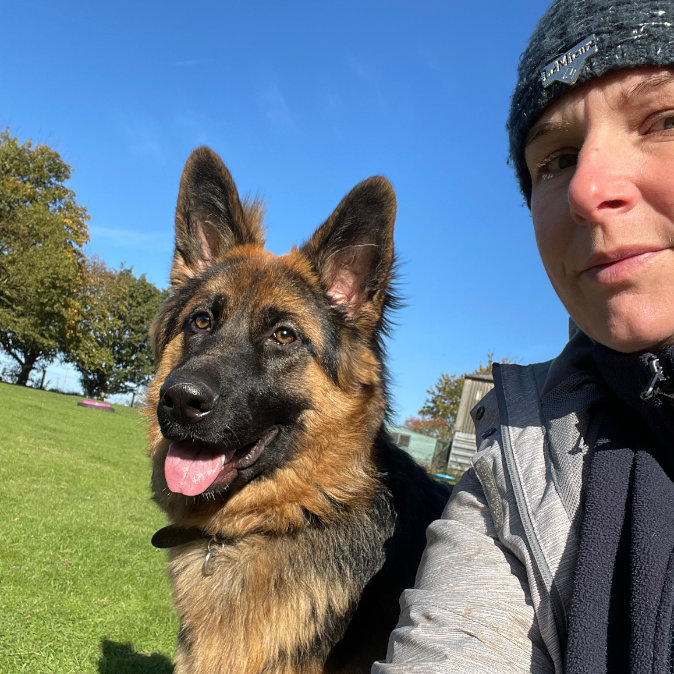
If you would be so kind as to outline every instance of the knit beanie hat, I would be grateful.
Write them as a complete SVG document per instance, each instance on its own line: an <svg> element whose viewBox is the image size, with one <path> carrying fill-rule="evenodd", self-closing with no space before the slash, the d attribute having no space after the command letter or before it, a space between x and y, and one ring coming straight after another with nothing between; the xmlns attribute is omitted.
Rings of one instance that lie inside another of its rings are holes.
<svg viewBox="0 0 674 674"><path fill-rule="evenodd" d="M549 105L578 85L617 69L648 65L663 66L674 65L674 0L555 0L541 19L520 59L518 70L518 80L513 94L507 127L510 141L510 158L514 165L521 190L529 205L532 187L530 175L524 159L524 142L529 131L542 113Z"/></svg>

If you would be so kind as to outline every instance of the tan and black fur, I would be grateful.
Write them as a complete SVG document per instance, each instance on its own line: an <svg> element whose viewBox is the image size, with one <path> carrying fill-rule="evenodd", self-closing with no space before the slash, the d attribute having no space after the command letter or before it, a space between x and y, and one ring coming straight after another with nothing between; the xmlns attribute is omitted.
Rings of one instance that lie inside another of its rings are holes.
<svg viewBox="0 0 674 674"><path fill-rule="evenodd" d="M279 258L265 251L259 205L242 205L232 178L219 157L207 148L199 148L189 157L181 180L176 216L176 244L171 275L172 292L152 327L158 368L148 394L154 497L174 524L155 538L169 553L175 606L182 620L176 659L176 673L282 674L332 672L369 672L372 661L385 655L388 634L396 624L400 591L411 585L425 542L425 526L440 514L448 494L390 440L383 427L387 406L381 339L391 295L395 195L387 179L372 177L354 188L306 244ZM187 495L169 490L165 468L170 446L190 463L192 450L206 461L225 453L223 470L203 493Z"/></svg>

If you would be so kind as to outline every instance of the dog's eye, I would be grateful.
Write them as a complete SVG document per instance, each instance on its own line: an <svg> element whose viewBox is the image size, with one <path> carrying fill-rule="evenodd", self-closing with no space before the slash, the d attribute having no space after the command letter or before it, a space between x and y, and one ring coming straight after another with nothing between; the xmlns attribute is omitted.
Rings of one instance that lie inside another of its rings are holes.
<svg viewBox="0 0 674 674"><path fill-rule="evenodd" d="M281 327L276 329L271 338L277 343L282 345L286 345L291 343L296 340L296 336L294 332L289 328L285 327Z"/></svg>
<svg viewBox="0 0 674 674"><path fill-rule="evenodd" d="M193 318L193 325L200 330L209 330L211 327L211 318L207 313L203 312L196 314Z"/></svg>

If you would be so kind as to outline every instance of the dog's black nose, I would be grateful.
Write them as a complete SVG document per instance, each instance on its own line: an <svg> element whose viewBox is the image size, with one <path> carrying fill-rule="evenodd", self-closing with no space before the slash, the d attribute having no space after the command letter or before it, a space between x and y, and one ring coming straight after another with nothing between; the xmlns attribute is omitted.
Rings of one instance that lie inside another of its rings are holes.
<svg viewBox="0 0 674 674"><path fill-rule="evenodd" d="M167 380L160 391L160 404L167 415L180 423L195 423L210 413L213 409L217 400L217 394L209 385L202 381L173 381Z"/></svg>

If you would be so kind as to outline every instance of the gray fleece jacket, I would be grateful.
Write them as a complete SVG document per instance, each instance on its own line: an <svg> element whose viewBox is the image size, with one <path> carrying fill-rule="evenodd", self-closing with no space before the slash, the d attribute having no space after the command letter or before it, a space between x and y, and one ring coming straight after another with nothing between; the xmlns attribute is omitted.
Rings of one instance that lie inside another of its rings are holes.
<svg viewBox="0 0 674 674"><path fill-rule="evenodd" d="M567 623L579 537L583 467L596 416L598 394L589 338L578 332L555 361L530 366L504 365L494 368L495 388L473 409L478 445L472 467L459 481L441 519L431 524L427 532L428 543L418 571L415 587L402 593L400 621L390 638L386 663L374 663L372 674L509 672L562 673Z"/></svg>

